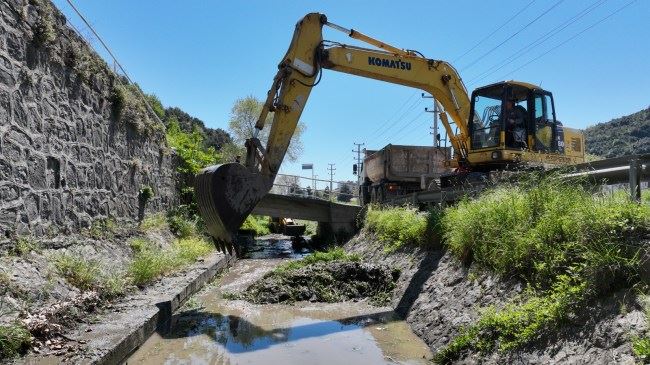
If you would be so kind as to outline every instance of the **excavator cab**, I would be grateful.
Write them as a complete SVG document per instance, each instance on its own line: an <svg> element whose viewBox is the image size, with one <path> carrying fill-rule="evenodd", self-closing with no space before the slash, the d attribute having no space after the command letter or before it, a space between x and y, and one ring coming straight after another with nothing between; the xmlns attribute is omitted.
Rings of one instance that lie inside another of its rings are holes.
<svg viewBox="0 0 650 365"><path fill-rule="evenodd" d="M474 164L486 164L487 169L500 168L505 165L520 162L531 163L531 153L535 153L541 158L550 154L564 155L564 133L561 123L557 122L552 93L532 84L515 81L505 81L478 88L472 93L469 128L470 136L468 159Z"/></svg>

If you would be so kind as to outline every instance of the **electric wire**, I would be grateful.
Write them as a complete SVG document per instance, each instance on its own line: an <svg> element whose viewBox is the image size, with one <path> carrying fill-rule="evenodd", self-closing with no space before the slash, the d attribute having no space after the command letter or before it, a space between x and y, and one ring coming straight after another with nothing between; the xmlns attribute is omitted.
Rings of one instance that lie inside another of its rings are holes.
<svg viewBox="0 0 650 365"><path fill-rule="evenodd" d="M452 60L452 63L455 63L475 49L494 34L505 26L511 21L531 6L536 0L532 0L520 10L512 16L505 21L502 25L495 29L493 31L478 42L472 47L459 56Z"/></svg>
<svg viewBox="0 0 650 365"><path fill-rule="evenodd" d="M555 8L561 4L565 0L559 0L549 8L543 12L524 26L495 46L471 62L460 70L462 71L466 70L481 61L487 56L499 48L504 44L516 36L543 17L545 15Z"/></svg>
<svg viewBox="0 0 650 365"><path fill-rule="evenodd" d="M530 60L525 63L519 67L503 75L500 79L502 79L532 63L537 60L558 48L569 42L574 39L601 23L610 18L639 0L632 0L594 23L567 39Z"/></svg>
<svg viewBox="0 0 650 365"><path fill-rule="evenodd" d="M93 28L85 17L77 8L73 3L72 0L66 0L75 12L82 20L95 36L110 55L115 63L120 69L124 75L131 84L135 84L119 61L103 39L99 35L94 28ZM141 97L147 108L147 109L154 117L158 122L164 125L162 121L154 111L150 105L146 97L139 87L136 87L137 91Z"/></svg>
<svg viewBox="0 0 650 365"><path fill-rule="evenodd" d="M473 86L479 81L493 74L497 71L512 63L526 54L533 50L535 46L539 46L579 20L603 4L608 0L598 0L587 7L580 12L564 22L560 24L531 43L521 48L512 54L476 76L468 81L468 84Z"/></svg>

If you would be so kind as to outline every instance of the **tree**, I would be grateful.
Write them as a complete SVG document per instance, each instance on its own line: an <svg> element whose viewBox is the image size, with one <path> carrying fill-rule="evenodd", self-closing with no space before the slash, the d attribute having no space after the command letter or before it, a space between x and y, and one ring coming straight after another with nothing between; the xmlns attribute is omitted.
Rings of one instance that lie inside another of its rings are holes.
<svg viewBox="0 0 650 365"><path fill-rule="evenodd" d="M263 102L252 96L248 96L236 100L231 110L229 125L229 129L236 144L243 145L245 140L253 136L255 129L255 125L263 107ZM306 127L302 122L299 122L293 135L286 154L289 161L294 162L298 159L303 150L303 145L301 139L302 134ZM269 113L264 127L257 136L263 146L267 145L271 124L273 117L273 113Z"/></svg>
<svg viewBox="0 0 650 365"><path fill-rule="evenodd" d="M221 150L226 145L232 142L232 138L226 131L220 128L214 129L206 127L203 121L190 115L179 108L175 107L171 107L166 109L165 110L165 122L169 127L170 121L175 120L179 125L181 130L188 133L198 130L203 136L203 143L205 147L213 147L218 150Z"/></svg>
<svg viewBox="0 0 650 365"><path fill-rule="evenodd" d="M345 183L340 183L339 186L339 193L337 196L337 200L343 202L350 202L352 198L352 190L349 184Z"/></svg>

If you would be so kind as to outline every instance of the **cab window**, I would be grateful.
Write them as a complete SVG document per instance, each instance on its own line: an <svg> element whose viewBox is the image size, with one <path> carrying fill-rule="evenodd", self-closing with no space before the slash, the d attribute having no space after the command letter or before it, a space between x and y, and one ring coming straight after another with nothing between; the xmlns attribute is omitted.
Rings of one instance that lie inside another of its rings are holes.
<svg viewBox="0 0 650 365"><path fill-rule="evenodd" d="M472 123L472 149L478 149L498 146L501 127L501 111L502 103L500 98L495 98L487 96L476 95L474 99L474 111Z"/></svg>

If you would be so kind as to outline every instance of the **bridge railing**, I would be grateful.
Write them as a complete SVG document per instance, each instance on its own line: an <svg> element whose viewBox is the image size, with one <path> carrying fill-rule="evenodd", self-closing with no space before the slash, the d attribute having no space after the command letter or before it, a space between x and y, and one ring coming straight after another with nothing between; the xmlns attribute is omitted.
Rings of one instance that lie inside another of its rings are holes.
<svg viewBox="0 0 650 365"><path fill-rule="evenodd" d="M277 174L272 188L271 193L284 195L295 196L333 201L339 201L345 203L358 201L358 191L356 183L349 181L333 181L303 176L286 174ZM330 184L332 188L330 191Z"/></svg>

